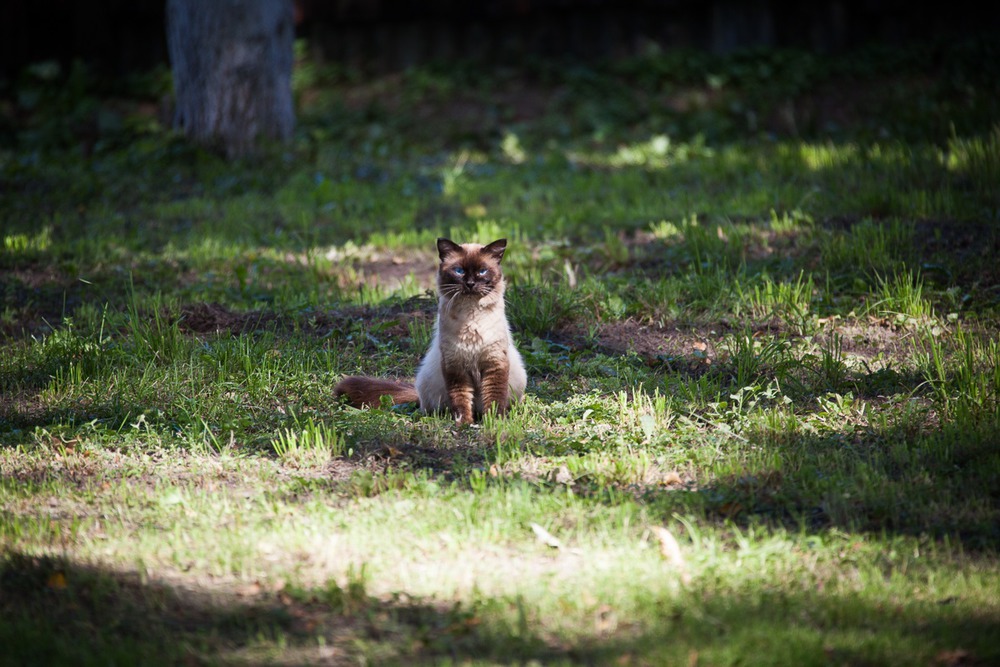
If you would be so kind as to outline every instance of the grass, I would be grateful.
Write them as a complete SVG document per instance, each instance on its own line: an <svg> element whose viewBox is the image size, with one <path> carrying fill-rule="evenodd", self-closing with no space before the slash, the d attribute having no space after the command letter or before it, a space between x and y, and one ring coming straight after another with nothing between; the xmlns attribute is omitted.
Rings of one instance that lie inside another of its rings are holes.
<svg viewBox="0 0 1000 667"><path fill-rule="evenodd" d="M86 91L86 70L72 70L76 99L50 79L19 82L49 101L4 118L0 164L0 633L4 664L984 664L998 663L1000 420L996 181L1000 111L989 88L987 42L901 54L833 60L793 53L681 60L670 54L585 68L525 63L512 70L424 67L393 78L358 80L315 66L297 77L300 125L294 145L232 164L190 146L145 116ZM346 373L411 378L430 339L434 314L434 238L468 241L506 237L509 317L530 373L527 397L508 414L465 429L406 405L358 411L335 401L330 389ZM74 118L98 107L125 120L88 148L58 119L69 107ZM869 104L871 90L919 102L924 115L891 103ZM816 110L838 90L837 125Z"/></svg>

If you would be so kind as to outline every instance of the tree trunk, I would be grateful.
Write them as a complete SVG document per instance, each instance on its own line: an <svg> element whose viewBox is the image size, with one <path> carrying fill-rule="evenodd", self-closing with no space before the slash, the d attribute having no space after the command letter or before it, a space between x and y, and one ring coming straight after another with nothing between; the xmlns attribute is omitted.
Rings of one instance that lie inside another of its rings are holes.
<svg viewBox="0 0 1000 667"><path fill-rule="evenodd" d="M222 148L229 157L244 156L252 151L259 137L283 141L290 138L294 125L291 80L293 57L293 10L291 0L168 0L166 4L167 36L176 100L175 126L196 142Z"/></svg>

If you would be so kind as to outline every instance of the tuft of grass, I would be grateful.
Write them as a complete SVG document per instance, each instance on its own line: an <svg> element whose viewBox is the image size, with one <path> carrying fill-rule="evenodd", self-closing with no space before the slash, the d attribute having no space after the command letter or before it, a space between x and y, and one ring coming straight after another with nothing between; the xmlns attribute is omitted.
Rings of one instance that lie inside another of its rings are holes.
<svg viewBox="0 0 1000 667"><path fill-rule="evenodd" d="M762 339L749 332L742 332L727 337L722 344L722 348L728 355L728 363L732 369L731 380L737 388L749 387L764 378L782 375L788 363L788 342L781 339Z"/></svg>
<svg viewBox="0 0 1000 667"><path fill-rule="evenodd" d="M563 325L572 319L574 294L565 286L559 282L528 283L524 284L514 280L506 296L508 318L515 332L525 338L549 338Z"/></svg>
<svg viewBox="0 0 1000 667"><path fill-rule="evenodd" d="M977 193L987 198L993 198L994 212L997 203L995 183L1000 179L1000 124L994 124L992 128L986 135L966 138L953 136L949 139L946 159L949 170L958 173L968 180Z"/></svg>
<svg viewBox="0 0 1000 667"><path fill-rule="evenodd" d="M754 285L752 291L742 286L742 282L736 282L736 293L738 302L745 302L751 318L759 320L779 319L798 335L804 335L812 331L811 303L816 290L811 276L806 276L801 271L794 282L776 282L768 276Z"/></svg>
<svg viewBox="0 0 1000 667"><path fill-rule="evenodd" d="M300 422L298 418L294 418L294 426L282 429L272 441L273 450L279 459L292 463L303 463L310 462L321 464L333 457L343 456L346 452L343 439L334 428L324 424L315 422L311 416Z"/></svg>
<svg viewBox="0 0 1000 667"><path fill-rule="evenodd" d="M931 390L932 395L942 414L946 418L971 425L984 423L996 424L1000 415L1000 346L995 339L984 341L963 330L959 325L949 341L942 335L929 332L912 343L917 366ZM950 355L948 348L952 348L956 351Z"/></svg>
<svg viewBox="0 0 1000 667"><path fill-rule="evenodd" d="M923 281L919 274L906 270L891 277L877 276L878 288L873 301L869 306L870 313L885 317L890 317L900 324L914 324L934 319L934 307L925 297Z"/></svg>

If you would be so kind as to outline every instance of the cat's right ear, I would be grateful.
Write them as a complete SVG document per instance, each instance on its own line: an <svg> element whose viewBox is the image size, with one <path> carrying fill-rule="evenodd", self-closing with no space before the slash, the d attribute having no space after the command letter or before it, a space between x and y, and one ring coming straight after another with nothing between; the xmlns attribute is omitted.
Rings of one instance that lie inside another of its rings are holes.
<svg viewBox="0 0 1000 667"><path fill-rule="evenodd" d="M439 256L442 262L449 255L457 253L461 253L461 246L446 238L437 238L437 247L439 252Z"/></svg>

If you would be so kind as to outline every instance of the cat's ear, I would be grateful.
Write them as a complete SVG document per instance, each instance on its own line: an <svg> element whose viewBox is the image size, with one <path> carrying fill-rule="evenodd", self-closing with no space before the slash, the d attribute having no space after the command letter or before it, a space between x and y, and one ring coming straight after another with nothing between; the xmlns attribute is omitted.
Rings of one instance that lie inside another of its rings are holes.
<svg viewBox="0 0 1000 667"><path fill-rule="evenodd" d="M449 239L443 238L437 238L437 246L441 261L444 261L447 256L452 254L461 253L463 248Z"/></svg>
<svg viewBox="0 0 1000 667"><path fill-rule="evenodd" d="M482 252L493 256L498 264L503 258L507 242L506 239L499 239L483 247Z"/></svg>

